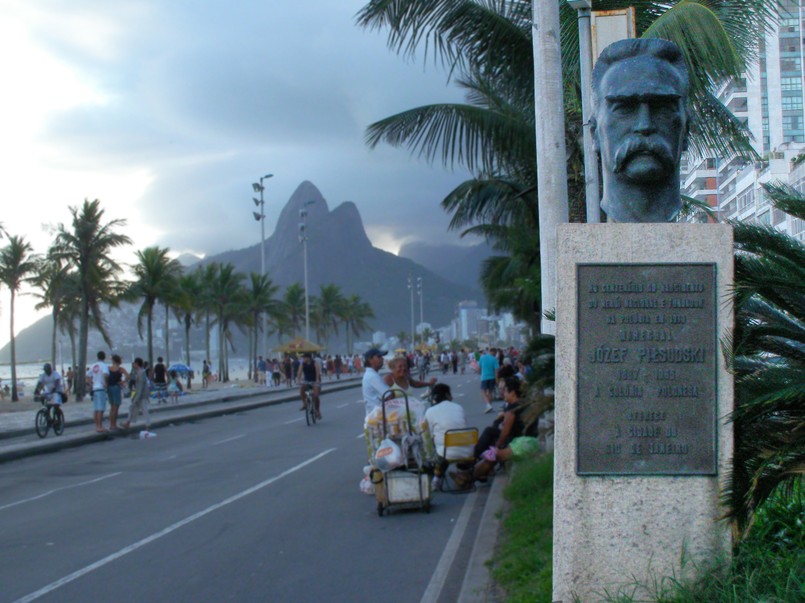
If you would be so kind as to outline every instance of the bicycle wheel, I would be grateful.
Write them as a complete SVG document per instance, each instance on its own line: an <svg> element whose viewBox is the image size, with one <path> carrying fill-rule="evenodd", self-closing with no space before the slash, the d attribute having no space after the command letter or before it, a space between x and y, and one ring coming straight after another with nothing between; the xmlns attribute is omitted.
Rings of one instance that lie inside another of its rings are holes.
<svg viewBox="0 0 805 603"><path fill-rule="evenodd" d="M317 420L317 412L315 408L314 400L312 396L311 395L308 399L308 403L310 408L310 412L312 420L312 423L315 424Z"/></svg>
<svg viewBox="0 0 805 603"><path fill-rule="evenodd" d="M49 419L48 414L46 409L40 409L37 413L35 419L36 434L41 438L46 437L49 427Z"/></svg>
<svg viewBox="0 0 805 603"><path fill-rule="evenodd" d="M64 431L65 425L65 420L64 415L60 407L54 407L53 427L54 433L58 436L62 435Z"/></svg>
<svg viewBox="0 0 805 603"><path fill-rule="evenodd" d="M312 405L312 400L310 395L306 393L305 402L305 416L307 425L309 426L313 423L315 423L315 419L314 412Z"/></svg>

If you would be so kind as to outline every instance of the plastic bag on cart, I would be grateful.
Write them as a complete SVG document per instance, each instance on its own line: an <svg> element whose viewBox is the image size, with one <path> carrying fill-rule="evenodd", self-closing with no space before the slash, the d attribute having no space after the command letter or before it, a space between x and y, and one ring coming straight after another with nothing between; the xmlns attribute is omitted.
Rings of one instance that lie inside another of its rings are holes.
<svg viewBox="0 0 805 603"><path fill-rule="evenodd" d="M404 464L404 458L401 449L394 441L389 438L385 438L380 444L375 455L375 465L382 471L389 471Z"/></svg>

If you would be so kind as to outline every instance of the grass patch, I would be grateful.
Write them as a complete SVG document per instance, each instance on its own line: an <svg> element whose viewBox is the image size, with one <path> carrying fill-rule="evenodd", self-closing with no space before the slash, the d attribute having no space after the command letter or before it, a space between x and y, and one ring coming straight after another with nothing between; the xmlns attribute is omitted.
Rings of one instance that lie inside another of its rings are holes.
<svg viewBox="0 0 805 603"><path fill-rule="evenodd" d="M697 568L698 578L688 582L672 577L657 578L653 584L633 585L652 592L653 599L662 603L805 603L805 480L800 479L791 490L780 489L766 501L757 514L755 524L748 537L737 545L731 562L714 563L710 568ZM504 494L510 505L503 520L501 540L495 557L490 564L493 578L505 592L507 603L550 603L552 572L552 513L553 455L545 455L517 463ZM631 603L632 598L623 594L627 587L606 600L622 603Z"/></svg>
<svg viewBox="0 0 805 603"><path fill-rule="evenodd" d="M510 482L503 494L509 502L509 510L503 521L501 541L491 567L493 578L507 594L506 602L513 603L551 602L552 571L553 455L542 455L536 458L520 461L515 465Z"/></svg>

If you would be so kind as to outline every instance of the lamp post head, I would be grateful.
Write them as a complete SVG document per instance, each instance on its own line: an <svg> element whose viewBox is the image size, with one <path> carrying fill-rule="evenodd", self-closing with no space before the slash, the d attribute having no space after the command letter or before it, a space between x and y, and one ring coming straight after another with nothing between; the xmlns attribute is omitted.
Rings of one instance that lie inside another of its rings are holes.
<svg viewBox="0 0 805 603"><path fill-rule="evenodd" d="M253 212L254 219L257 221L259 221L265 217L265 215L261 213L255 212Z"/></svg>
<svg viewBox="0 0 805 603"><path fill-rule="evenodd" d="M274 176L272 175L274 174L265 174L267 175L263 176L260 178L261 182L261 184L264 179L268 179Z"/></svg>
<svg viewBox="0 0 805 603"><path fill-rule="evenodd" d="M261 202L259 199L253 197L253 201L255 205L256 206L260 206Z"/></svg>

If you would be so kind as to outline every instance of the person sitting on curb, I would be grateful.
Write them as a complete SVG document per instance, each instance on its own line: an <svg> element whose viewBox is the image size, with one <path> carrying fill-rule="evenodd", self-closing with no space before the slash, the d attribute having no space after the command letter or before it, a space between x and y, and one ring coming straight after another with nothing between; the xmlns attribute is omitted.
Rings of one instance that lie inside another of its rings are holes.
<svg viewBox="0 0 805 603"><path fill-rule="evenodd" d="M471 471L461 471L451 472L450 476L458 487L468 487L476 480L485 478L492 470L497 462L512 458L514 451L508 447L515 439L524 435L525 427L521 416L525 406L521 400L522 388L520 380L515 377L509 377L504 381L503 394L506 404L500 416L494 421L492 426L486 428L481 435L475 447L475 457L477 461Z"/></svg>

